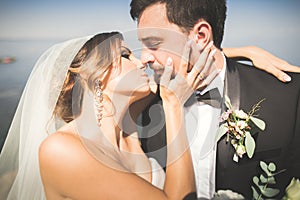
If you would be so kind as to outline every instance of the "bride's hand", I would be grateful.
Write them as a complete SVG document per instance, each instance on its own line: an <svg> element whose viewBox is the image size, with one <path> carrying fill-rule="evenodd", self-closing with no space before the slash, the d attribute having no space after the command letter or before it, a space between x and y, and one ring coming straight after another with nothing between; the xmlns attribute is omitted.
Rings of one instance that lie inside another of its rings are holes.
<svg viewBox="0 0 300 200"><path fill-rule="evenodd" d="M283 82L287 82L291 81L291 77L286 73L284 72L295 72L300 73L300 67L292 65L285 61L277 57L265 50L261 48L254 46L243 46L245 47L229 48L223 48L223 53L224 51L225 55L231 58L245 58L251 60L254 66L259 69L263 70L273 75Z"/></svg>
<svg viewBox="0 0 300 200"><path fill-rule="evenodd" d="M161 76L160 83L160 95L164 103L172 103L183 105L196 89L204 87L208 85L218 73L218 70L216 69L212 71L214 61L213 57L217 49L212 50L213 43L211 42L204 50L200 55L198 59L190 72L187 71L189 63L188 59L191 47L191 42L187 42L185 46L178 72L177 73L174 79L170 79L173 72L173 60L169 57L166 64L163 75Z"/></svg>
<svg viewBox="0 0 300 200"><path fill-rule="evenodd" d="M260 48L251 46L253 47L248 47L250 52L252 53L250 58L252 61L254 66L265 71L272 74L280 80L284 82L288 82L292 80L291 79L290 76L285 73L284 71L291 72L296 72L300 73L300 69L298 66L294 66L283 60Z"/></svg>

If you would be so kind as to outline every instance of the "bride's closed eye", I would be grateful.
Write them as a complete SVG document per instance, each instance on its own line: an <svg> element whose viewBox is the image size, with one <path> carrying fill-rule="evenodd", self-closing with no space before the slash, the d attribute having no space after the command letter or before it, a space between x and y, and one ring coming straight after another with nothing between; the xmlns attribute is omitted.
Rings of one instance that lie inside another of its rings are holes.
<svg viewBox="0 0 300 200"><path fill-rule="evenodd" d="M121 49L121 57L123 57L129 60L130 60L130 55L133 53L126 47L122 46Z"/></svg>

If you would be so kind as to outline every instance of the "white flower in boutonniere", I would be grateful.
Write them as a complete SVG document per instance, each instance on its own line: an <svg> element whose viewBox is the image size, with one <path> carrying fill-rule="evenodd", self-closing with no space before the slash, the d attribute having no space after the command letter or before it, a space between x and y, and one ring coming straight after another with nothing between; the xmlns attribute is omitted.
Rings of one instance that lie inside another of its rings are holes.
<svg viewBox="0 0 300 200"><path fill-rule="evenodd" d="M213 196L212 200L245 200L245 199L241 194L234 192L230 190L219 190L214 194L214 198Z"/></svg>
<svg viewBox="0 0 300 200"><path fill-rule="evenodd" d="M266 125L264 121L254 116L255 112L259 110L261 102L265 100L264 99L259 102L253 106L252 110L248 113L246 113L242 110L234 110L231 104L229 97L225 96L225 104L228 109L221 115L222 125L218 128L216 140L217 142L223 135L227 134L227 142L231 141L232 146L234 147L235 151L233 158L234 161L238 162L239 158L242 158L245 153L249 156L247 157L252 158L256 147L254 138L252 137L254 133L250 132L253 130L253 126L257 126L260 130L264 130Z"/></svg>
<svg viewBox="0 0 300 200"><path fill-rule="evenodd" d="M286 189L286 193L282 200L295 200L300 199L300 183L299 179L297 179L293 178L290 183L287 187Z"/></svg>

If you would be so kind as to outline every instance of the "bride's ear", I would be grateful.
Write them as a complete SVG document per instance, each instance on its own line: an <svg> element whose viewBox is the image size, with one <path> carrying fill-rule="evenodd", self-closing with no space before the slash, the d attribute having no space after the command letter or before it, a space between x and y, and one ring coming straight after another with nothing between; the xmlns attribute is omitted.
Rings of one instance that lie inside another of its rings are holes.
<svg viewBox="0 0 300 200"><path fill-rule="evenodd" d="M203 20L199 20L194 26L190 33L190 35L192 38L196 43L199 46L200 50L203 50L209 43L212 39L213 37L212 33L212 29L209 23Z"/></svg>

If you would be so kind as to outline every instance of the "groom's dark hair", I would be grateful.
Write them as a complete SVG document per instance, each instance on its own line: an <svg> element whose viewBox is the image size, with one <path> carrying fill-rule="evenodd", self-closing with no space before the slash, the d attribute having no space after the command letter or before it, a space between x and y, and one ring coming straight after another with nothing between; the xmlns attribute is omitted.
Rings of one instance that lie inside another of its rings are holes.
<svg viewBox="0 0 300 200"><path fill-rule="evenodd" d="M173 23L177 25L185 31L190 31L198 21L199 19L203 19L211 25L212 29L213 37L215 46L220 48L222 42L224 31L224 27L226 16L226 0L132 0L130 5L131 9L130 12L131 16L134 20L138 20L141 15L146 8L154 4L161 3L166 5L167 19L168 17L169 22Z"/></svg>

